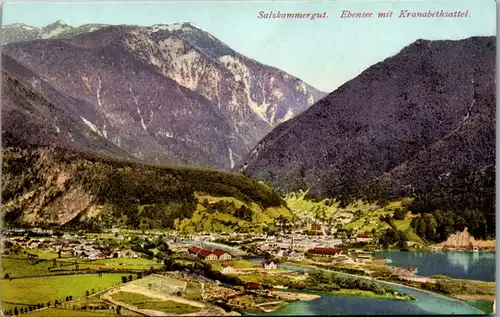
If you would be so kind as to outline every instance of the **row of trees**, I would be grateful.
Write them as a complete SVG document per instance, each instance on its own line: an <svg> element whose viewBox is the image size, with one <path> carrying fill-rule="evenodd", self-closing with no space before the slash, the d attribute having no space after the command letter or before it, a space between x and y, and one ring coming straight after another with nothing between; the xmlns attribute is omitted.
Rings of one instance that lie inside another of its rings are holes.
<svg viewBox="0 0 500 317"><path fill-rule="evenodd" d="M123 284L124 283L131 282L133 279L132 275L129 275L128 278L126 276L122 276L121 279ZM87 292L88 294L88 291Z"/></svg>
<svg viewBox="0 0 500 317"><path fill-rule="evenodd" d="M18 310L18 307L14 307L14 309L9 310L5 312L5 315L17 315L26 313L31 312L35 310L40 309L45 306L42 304L37 304L33 305L29 305L28 307L20 307Z"/></svg>
<svg viewBox="0 0 500 317"><path fill-rule="evenodd" d="M14 307L14 309L9 310L5 312L5 315L17 315L26 313L31 312L35 310L40 309L45 307L45 304L41 303L37 303L39 304L28 305L28 307L23 307L17 308L19 307ZM57 299L53 301L53 307L57 307L61 306L62 303L63 302ZM65 300L66 302L71 301L73 300L73 296L69 295L70 296L66 296ZM46 305L46 307L50 307L52 306L50 301L48 301Z"/></svg>

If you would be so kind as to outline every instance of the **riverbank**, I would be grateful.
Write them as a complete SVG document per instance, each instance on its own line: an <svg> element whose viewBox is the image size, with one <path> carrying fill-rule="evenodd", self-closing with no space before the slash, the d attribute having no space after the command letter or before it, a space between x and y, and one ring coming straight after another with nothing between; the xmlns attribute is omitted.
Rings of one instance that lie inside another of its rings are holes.
<svg viewBox="0 0 500 317"><path fill-rule="evenodd" d="M354 277L361 278L372 281L376 281L388 285L400 287L404 287L433 295L437 295L455 299L465 303L465 304L479 309L487 314L493 313L493 302L495 298L495 283L478 281L453 279L435 279L432 283L426 282L404 280L397 282L381 279L377 279L368 276L352 274L340 272L335 272L338 274ZM308 265L301 265L311 269L318 270L328 270L320 266ZM482 294L460 294L466 289L480 293ZM432 291L426 288L436 284L437 291ZM457 293L453 293L453 286ZM293 263L288 264L295 265Z"/></svg>
<svg viewBox="0 0 500 317"><path fill-rule="evenodd" d="M386 294L375 294L377 293L371 291L357 290L341 289L343 290L329 292L331 293L328 294L337 295L358 296L368 298L377 299L400 300L414 300L414 297L410 296L411 295L403 294L398 292L398 294L402 294L400 295Z"/></svg>
<svg viewBox="0 0 500 317"><path fill-rule="evenodd" d="M315 292L326 293L334 295L348 295L364 297L375 299L410 300L415 299L411 296L394 290L389 287L380 286L374 282L363 282L359 283L356 279L349 279L341 276L329 274L302 274L297 277L295 270L282 269L280 274L275 274L274 270L256 272L253 274L241 275L237 275L243 282L248 283L264 284L271 285L276 289L283 285L293 291L314 293ZM293 276L285 273L292 272Z"/></svg>
<svg viewBox="0 0 500 317"><path fill-rule="evenodd" d="M311 301L317 299L318 299L322 296L316 294L301 292L294 292L280 291L276 291L272 293L275 294L281 298L284 299L294 301L292 300Z"/></svg>

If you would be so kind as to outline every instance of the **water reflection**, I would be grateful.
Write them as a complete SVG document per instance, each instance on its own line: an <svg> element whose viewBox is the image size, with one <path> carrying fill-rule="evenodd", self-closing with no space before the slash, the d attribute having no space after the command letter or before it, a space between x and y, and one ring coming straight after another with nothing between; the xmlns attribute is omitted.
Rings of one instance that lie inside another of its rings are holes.
<svg viewBox="0 0 500 317"><path fill-rule="evenodd" d="M472 257L470 253L460 252L447 252L447 258L449 263L457 267L462 269L465 273L468 273L470 268L474 263L479 261L479 253L472 253Z"/></svg>
<svg viewBox="0 0 500 317"><path fill-rule="evenodd" d="M413 267L418 269L418 275L425 276L431 276L437 274L445 275L456 278L489 281L495 281L495 253L483 252L476 253L470 252L402 252L387 251L383 252L377 252L376 256L390 259L392 262L391 266L404 267Z"/></svg>

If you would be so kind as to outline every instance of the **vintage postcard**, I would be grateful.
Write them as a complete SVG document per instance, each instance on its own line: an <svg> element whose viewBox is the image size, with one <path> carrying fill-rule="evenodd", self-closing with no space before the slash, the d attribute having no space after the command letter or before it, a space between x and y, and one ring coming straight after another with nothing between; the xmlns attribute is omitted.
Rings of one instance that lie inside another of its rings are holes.
<svg viewBox="0 0 500 317"><path fill-rule="evenodd" d="M384 1L368 0L340 0L336 1L203 1L3 3L1 38L2 245L1 252L1 316L80 316L369 315L493 315L496 304L495 246L496 2L491 0Z"/></svg>

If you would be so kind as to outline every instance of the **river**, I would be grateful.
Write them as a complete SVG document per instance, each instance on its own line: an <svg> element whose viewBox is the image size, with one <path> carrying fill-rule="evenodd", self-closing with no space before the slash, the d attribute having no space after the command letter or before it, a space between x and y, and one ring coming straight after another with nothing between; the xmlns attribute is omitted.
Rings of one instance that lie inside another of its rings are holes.
<svg viewBox="0 0 500 317"><path fill-rule="evenodd" d="M245 252L242 251L235 247L233 247L226 245L214 242L197 241L191 240L181 240L180 243L198 245L203 248L219 249L228 252L234 256L238 256L237 257L245 255Z"/></svg>
<svg viewBox="0 0 500 317"><path fill-rule="evenodd" d="M389 314L404 315L409 314L418 315L441 314L466 314L464 315L485 314L481 311L468 305L461 301L436 294L403 286L389 285L393 288L416 297L416 301L385 300L354 296L325 294L319 299L311 301L298 301L294 302L266 315L385 315ZM315 269L291 264L280 264L280 268L298 271L310 271ZM259 263L263 259L252 259L253 262ZM387 283L377 281L377 283L388 285Z"/></svg>
<svg viewBox="0 0 500 317"><path fill-rule="evenodd" d="M391 265L399 267L411 267L419 269L417 275L424 276L430 276L438 274L444 275L459 279L465 279L485 281L495 281L495 253L491 252L481 252L477 253L469 252L409 252L387 251L376 252L376 256L386 258L392 261Z"/></svg>

